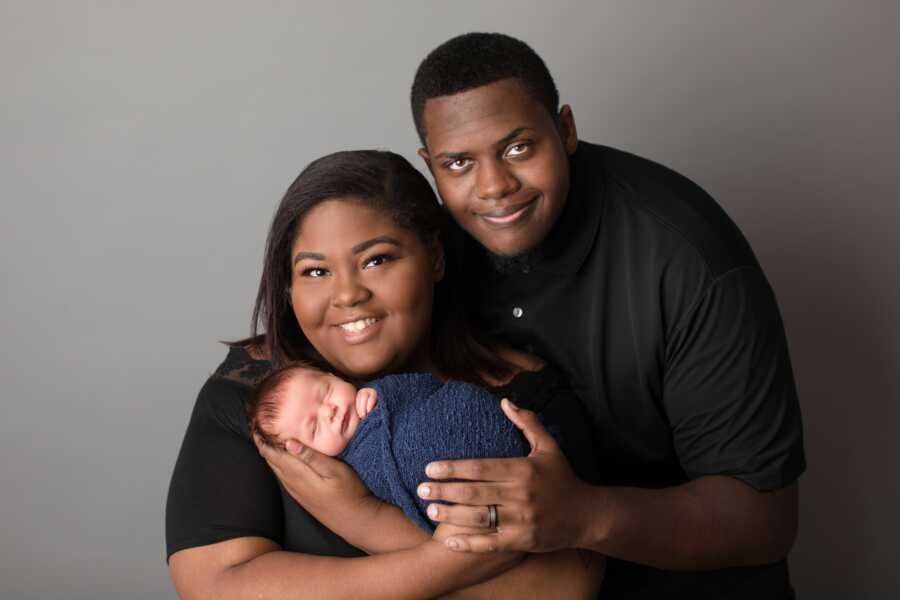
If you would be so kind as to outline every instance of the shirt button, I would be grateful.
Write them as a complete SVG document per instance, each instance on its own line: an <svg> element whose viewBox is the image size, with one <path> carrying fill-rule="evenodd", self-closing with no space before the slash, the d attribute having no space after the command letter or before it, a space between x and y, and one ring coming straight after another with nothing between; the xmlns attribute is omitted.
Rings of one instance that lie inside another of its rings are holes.
<svg viewBox="0 0 900 600"><path fill-rule="evenodd" d="M514 307L512 311L514 318L520 318L523 316L524 312L522 308L520 307Z"/></svg>

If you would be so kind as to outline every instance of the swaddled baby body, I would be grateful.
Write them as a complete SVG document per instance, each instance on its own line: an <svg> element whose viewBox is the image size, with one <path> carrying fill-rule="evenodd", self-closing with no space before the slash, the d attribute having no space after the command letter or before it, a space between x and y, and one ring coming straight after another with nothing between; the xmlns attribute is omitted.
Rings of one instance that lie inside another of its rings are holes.
<svg viewBox="0 0 900 600"><path fill-rule="evenodd" d="M501 410L498 398L479 386L457 381L442 382L430 374L412 373L391 375L372 381L359 389L334 375L304 366L291 366L274 373L261 382L248 409L253 430L267 443L278 446L292 438L317 451L340 458L351 466L374 495L401 508L414 523L430 532L435 526L425 513L429 502L416 496L416 487L427 478L424 467L430 462L441 459L514 457L527 455L528 446L520 432Z"/></svg>

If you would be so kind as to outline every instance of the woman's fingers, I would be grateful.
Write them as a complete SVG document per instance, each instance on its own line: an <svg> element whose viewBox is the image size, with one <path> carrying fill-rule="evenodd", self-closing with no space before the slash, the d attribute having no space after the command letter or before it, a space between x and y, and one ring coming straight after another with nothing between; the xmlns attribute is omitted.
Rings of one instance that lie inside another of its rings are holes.
<svg viewBox="0 0 900 600"><path fill-rule="evenodd" d="M503 549L503 539L501 533L490 533L481 535L455 535L446 539L444 543L449 549L460 552L483 553L495 552Z"/></svg>
<svg viewBox="0 0 900 600"><path fill-rule="evenodd" d="M318 453L294 440L288 440L285 445L287 449L281 450L273 447L254 435L254 440L259 452L279 479L286 483L290 480L299 479L308 479L312 477L321 478L321 474L316 469L314 465Z"/></svg>

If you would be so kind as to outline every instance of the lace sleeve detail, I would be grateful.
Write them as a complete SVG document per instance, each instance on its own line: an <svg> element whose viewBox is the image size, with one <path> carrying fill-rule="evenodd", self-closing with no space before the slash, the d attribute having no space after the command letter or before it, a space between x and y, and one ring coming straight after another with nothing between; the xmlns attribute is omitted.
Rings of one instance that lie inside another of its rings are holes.
<svg viewBox="0 0 900 600"><path fill-rule="evenodd" d="M254 387L267 375L271 372L272 368L270 361L253 358L247 348L240 346L231 346L225 359L215 371L213 376L231 381L250 387Z"/></svg>

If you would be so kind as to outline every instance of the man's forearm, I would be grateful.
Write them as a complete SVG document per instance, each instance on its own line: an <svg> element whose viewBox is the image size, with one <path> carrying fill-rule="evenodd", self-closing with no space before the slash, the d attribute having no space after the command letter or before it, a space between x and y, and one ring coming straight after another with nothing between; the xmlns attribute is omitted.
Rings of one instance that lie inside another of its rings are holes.
<svg viewBox="0 0 900 600"><path fill-rule="evenodd" d="M743 482L730 477L709 476L674 487L660 489L588 487L580 494L578 511L587 527L579 546L610 556L669 570L700 570L771 563L785 557L793 544L797 528L797 484L772 492L758 492Z"/></svg>

